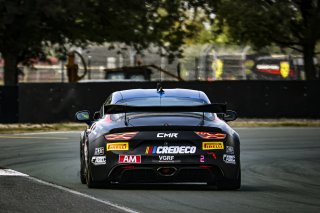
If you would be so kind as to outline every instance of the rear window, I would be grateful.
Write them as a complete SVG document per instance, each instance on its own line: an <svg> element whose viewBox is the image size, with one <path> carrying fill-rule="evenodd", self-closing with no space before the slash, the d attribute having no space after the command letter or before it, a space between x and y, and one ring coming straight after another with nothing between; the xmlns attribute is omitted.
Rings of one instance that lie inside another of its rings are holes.
<svg viewBox="0 0 320 213"><path fill-rule="evenodd" d="M173 97L145 97L143 98L135 98L122 100L116 103L117 104L123 104L137 106L191 106L209 104L205 101L200 99L187 98ZM198 115L202 116L203 113L199 112L183 112L183 114L189 114ZM213 113L204 113L204 116L208 118L212 119ZM167 112L167 114L176 114L178 113L173 113ZM151 113L154 114L159 114L157 113ZM164 114L160 113L158 113L162 115ZM145 114L149 114L147 113L142 113Z"/></svg>

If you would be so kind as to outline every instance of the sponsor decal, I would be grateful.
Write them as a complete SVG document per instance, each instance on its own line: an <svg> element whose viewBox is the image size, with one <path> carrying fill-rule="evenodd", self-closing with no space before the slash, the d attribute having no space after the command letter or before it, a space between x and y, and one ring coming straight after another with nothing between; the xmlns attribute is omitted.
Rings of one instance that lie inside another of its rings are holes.
<svg viewBox="0 0 320 213"><path fill-rule="evenodd" d="M209 152L206 154L211 155L215 160L217 158L216 154L213 152Z"/></svg>
<svg viewBox="0 0 320 213"><path fill-rule="evenodd" d="M104 155L104 147L99 147L95 148L94 156L95 155Z"/></svg>
<svg viewBox="0 0 320 213"><path fill-rule="evenodd" d="M107 143L106 147L107 151L116 151L125 150L129 150L129 146L128 142L118 142L116 143Z"/></svg>
<svg viewBox="0 0 320 213"><path fill-rule="evenodd" d="M141 155L119 155L119 163L141 163Z"/></svg>
<svg viewBox="0 0 320 213"><path fill-rule="evenodd" d="M147 146L146 149L145 154L152 154L153 152L154 147L155 149L154 154L156 150L156 147L158 146Z"/></svg>
<svg viewBox="0 0 320 213"><path fill-rule="evenodd" d="M178 138L178 133L157 133L157 138Z"/></svg>
<svg viewBox="0 0 320 213"><path fill-rule="evenodd" d="M205 162L205 158L204 155L200 155L200 162L203 163Z"/></svg>
<svg viewBox="0 0 320 213"><path fill-rule="evenodd" d="M234 154L234 147L230 146L226 146L226 154Z"/></svg>
<svg viewBox="0 0 320 213"><path fill-rule="evenodd" d="M93 156L91 160L91 162L95 165L105 165L106 163L106 156Z"/></svg>
<svg viewBox="0 0 320 213"><path fill-rule="evenodd" d="M223 156L223 160L225 163L232 164L236 164L235 159L235 155L230 155L224 154Z"/></svg>
<svg viewBox="0 0 320 213"><path fill-rule="evenodd" d="M196 151L196 146L148 146L147 145L145 154L194 154Z"/></svg>
<svg viewBox="0 0 320 213"><path fill-rule="evenodd" d="M159 156L159 161L165 162L163 161L167 162L170 161L174 161L174 156Z"/></svg>
<svg viewBox="0 0 320 213"><path fill-rule="evenodd" d="M203 142L202 145L202 150L209 150L220 149L224 149L224 145L223 142Z"/></svg>

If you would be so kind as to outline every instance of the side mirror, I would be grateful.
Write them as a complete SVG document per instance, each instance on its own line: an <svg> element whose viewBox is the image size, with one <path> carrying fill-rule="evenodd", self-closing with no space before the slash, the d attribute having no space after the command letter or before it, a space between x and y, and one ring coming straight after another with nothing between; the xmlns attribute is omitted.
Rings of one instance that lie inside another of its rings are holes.
<svg viewBox="0 0 320 213"><path fill-rule="evenodd" d="M231 110L227 110L224 116L224 120L227 122L236 120L237 118L237 114L236 112Z"/></svg>
<svg viewBox="0 0 320 213"><path fill-rule="evenodd" d="M99 111L96 111L93 116L94 121L95 120L98 120L101 116L101 115Z"/></svg>
<svg viewBox="0 0 320 213"><path fill-rule="evenodd" d="M77 112L76 111L75 117L77 121L85 122L87 123L91 123L90 118L90 112L86 110L81 111Z"/></svg>

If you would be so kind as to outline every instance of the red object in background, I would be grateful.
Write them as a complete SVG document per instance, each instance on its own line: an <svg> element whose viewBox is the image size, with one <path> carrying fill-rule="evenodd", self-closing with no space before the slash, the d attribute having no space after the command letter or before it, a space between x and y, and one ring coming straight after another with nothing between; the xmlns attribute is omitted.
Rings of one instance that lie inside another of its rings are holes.
<svg viewBox="0 0 320 213"><path fill-rule="evenodd" d="M258 69L259 72L267 73L276 75L280 75L280 70L266 69Z"/></svg>
<svg viewBox="0 0 320 213"><path fill-rule="evenodd" d="M47 62L52 65L54 65L58 64L59 60L58 58L54 57L47 57Z"/></svg>

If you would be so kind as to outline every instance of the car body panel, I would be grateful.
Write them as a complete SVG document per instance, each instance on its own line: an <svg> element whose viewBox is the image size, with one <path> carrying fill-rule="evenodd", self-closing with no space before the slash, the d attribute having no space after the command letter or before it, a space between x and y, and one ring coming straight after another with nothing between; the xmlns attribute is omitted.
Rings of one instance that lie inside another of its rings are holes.
<svg viewBox="0 0 320 213"><path fill-rule="evenodd" d="M204 116L200 113L174 113L166 112L164 113L129 113L125 116L121 114L109 115L111 114L102 114L100 119L96 120L82 135L80 151L82 156L87 149L88 151L86 161L89 163L92 180L96 182L114 182L119 183L142 182L184 182L188 181L195 182L211 182L217 180L218 177L233 179L240 175L240 144L239 135L227 124L213 113L209 116ZM163 100L167 97L174 97L194 99L198 99L205 104L211 103L202 91L179 89L165 90L165 94L161 94L155 90L136 89L114 92L106 102L108 104L114 104L134 98L153 97L162 98ZM135 136L129 140L123 139L108 141L106 135L122 133L127 133L130 132L136 132ZM205 139L200 137L196 132L200 132L221 133L227 136L223 139ZM222 144L223 148L204 148L204 143L211 145ZM232 153L227 153L227 148L232 147ZM98 162L97 159L105 158L105 162ZM116 147L108 151L108 147ZM98 151L97 150L104 150L103 154Z"/></svg>

